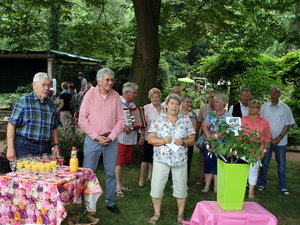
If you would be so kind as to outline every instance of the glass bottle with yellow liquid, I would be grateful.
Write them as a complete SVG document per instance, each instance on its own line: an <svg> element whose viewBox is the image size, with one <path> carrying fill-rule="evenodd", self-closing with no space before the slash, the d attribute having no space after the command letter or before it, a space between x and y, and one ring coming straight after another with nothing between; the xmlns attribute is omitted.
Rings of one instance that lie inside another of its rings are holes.
<svg viewBox="0 0 300 225"><path fill-rule="evenodd" d="M76 147L72 147L71 154L70 163L69 161L70 168L70 172L77 172L78 170L78 166L79 164L77 156L77 152Z"/></svg>

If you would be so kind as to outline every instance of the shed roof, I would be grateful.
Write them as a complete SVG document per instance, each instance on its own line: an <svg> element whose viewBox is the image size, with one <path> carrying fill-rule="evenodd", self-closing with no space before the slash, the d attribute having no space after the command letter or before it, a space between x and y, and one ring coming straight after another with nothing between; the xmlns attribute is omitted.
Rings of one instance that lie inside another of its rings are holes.
<svg viewBox="0 0 300 225"><path fill-rule="evenodd" d="M90 58L76 55L59 51L53 50L8 50L2 49L4 50L0 50L0 58L25 58L30 59L28 58L37 59L47 59L51 58L55 59L55 63L57 64L66 65L83 65L98 66L100 65L102 61L98 59Z"/></svg>

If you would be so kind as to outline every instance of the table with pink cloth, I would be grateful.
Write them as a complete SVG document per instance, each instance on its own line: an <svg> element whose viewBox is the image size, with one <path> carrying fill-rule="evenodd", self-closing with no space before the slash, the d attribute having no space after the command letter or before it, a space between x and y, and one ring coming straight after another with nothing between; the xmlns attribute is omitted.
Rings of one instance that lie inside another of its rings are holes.
<svg viewBox="0 0 300 225"><path fill-rule="evenodd" d="M197 203L190 221L183 222L183 225L277 225L277 221L276 217L256 202L244 202L243 209L240 211L225 211L218 206L216 201L202 201Z"/></svg>
<svg viewBox="0 0 300 225"><path fill-rule="evenodd" d="M86 202L88 202L88 207L90 211L96 211L96 203L103 191L102 190L95 173L92 170L80 167L77 173L71 173L68 166L58 167L56 174L44 174L40 175L26 172L12 172L0 176L0 224L4 225L38 224L44 224L59 225L66 218L67 214L65 207L65 203L73 203L78 204L82 203L82 197L84 196Z"/></svg>

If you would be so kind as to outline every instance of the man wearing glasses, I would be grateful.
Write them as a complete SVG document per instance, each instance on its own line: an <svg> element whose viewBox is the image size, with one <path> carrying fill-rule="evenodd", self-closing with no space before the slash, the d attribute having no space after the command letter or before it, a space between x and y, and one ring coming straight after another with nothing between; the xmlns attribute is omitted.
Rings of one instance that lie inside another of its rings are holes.
<svg viewBox="0 0 300 225"><path fill-rule="evenodd" d="M124 168L126 164L131 162L132 160L134 145L137 144L137 130L132 130L129 126L125 125L123 128L123 132L118 136L118 155L116 171L117 186L116 187L116 196L121 197L125 197L124 191L130 191L130 188L123 185L123 178ZM122 92L123 94L120 99L123 109L127 109L136 108L136 106L133 102L137 95L138 85L132 82L128 82L123 85Z"/></svg>
<svg viewBox="0 0 300 225"><path fill-rule="evenodd" d="M125 125L123 109L120 102L119 95L116 91L112 89L114 82L114 72L108 68L101 68L98 72L96 77L98 84L95 88L91 89L86 94L81 105L79 116L79 123L81 128L86 134L84 145L84 158L83 167L93 169L91 170L96 171L100 156L103 155L103 160L106 176L106 200L105 200L108 210L114 213L120 213L120 211L116 205L116 199L115 195L116 183L115 171L117 159L118 145L117 137L122 131Z"/></svg>
<svg viewBox="0 0 300 225"><path fill-rule="evenodd" d="M18 157L33 155L40 155L44 153L51 154L51 142L53 139L54 148L54 152L57 157L59 154L59 148L57 127L60 123L57 114L55 105L52 100L48 97L50 89L50 81L47 74L42 72L39 72L34 75L32 86L33 86L33 91L27 95L23 96L16 102L7 127L7 159L11 161Z"/></svg>

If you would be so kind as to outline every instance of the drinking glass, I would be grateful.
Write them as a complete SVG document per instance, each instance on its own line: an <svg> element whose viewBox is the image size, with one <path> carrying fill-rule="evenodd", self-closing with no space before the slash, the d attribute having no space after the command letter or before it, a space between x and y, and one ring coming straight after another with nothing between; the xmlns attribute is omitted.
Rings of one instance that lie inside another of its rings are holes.
<svg viewBox="0 0 300 225"><path fill-rule="evenodd" d="M23 167L23 165L22 161L18 162L17 163L17 167L19 173L22 169Z"/></svg>
<svg viewBox="0 0 300 225"><path fill-rule="evenodd" d="M60 166L63 166L64 160L64 156L59 156L58 158L58 162Z"/></svg>
<svg viewBox="0 0 300 225"><path fill-rule="evenodd" d="M32 170L35 174L36 172L37 174L38 166L37 164L33 164L32 166Z"/></svg>
<svg viewBox="0 0 300 225"><path fill-rule="evenodd" d="M39 165L39 170L42 175L45 171L45 164L39 164L38 167Z"/></svg>
<svg viewBox="0 0 300 225"><path fill-rule="evenodd" d="M13 160L8 163L10 163L10 167L13 173L16 169L16 160Z"/></svg>
<svg viewBox="0 0 300 225"><path fill-rule="evenodd" d="M29 172L30 172L31 165L29 164L25 164L25 166L24 166L26 171Z"/></svg>

